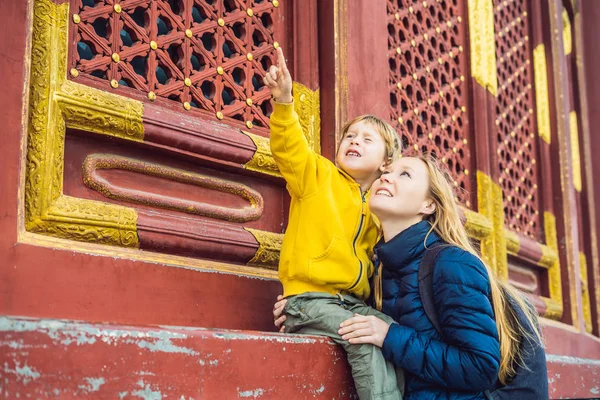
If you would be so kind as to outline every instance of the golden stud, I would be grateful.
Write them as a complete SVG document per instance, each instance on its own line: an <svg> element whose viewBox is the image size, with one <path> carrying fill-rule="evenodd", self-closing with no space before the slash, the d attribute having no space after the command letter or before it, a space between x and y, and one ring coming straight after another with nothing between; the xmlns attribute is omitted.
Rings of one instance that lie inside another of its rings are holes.
<svg viewBox="0 0 600 400"><path fill-rule="evenodd" d="M399 116L398 121L401 125L403 123L403 119L404 118L400 117Z"/></svg>
<svg viewBox="0 0 600 400"><path fill-rule="evenodd" d="M250 61L254 60L253 59L253 57L252 53L248 53L247 55L247 59Z"/></svg>
<svg viewBox="0 0 600 400"><path fill-rule="evenodd" d="M185 34L188 38L192 38L193 34L193 33L191 29L187 29L185 30Z"/></svg>
<svg viewBox="0 0 600 400"><path fill-rule="evenodd" d="M401 54L401 49L402 48L398 47L396 49L397 54Z"/></svg>
<svg viewBox="0 0 600 400"><path fill-rule="evenodd" d="M399 13L395 13L395 18L396 20L400 20L400 16Z"/></svg>
<svg viewBox="0 0 600 400"><path fill-rule="evenodd" d="M463 17L459 16L458 15L457 20L459 23L462 22L462 18Z"/></svg>
<svg viewBox="0 0 600 400"><path fill-rule="evenodd" d="M251 17L254 15L253 10L250 8L248 8L247 11L247 15Z"/></svg>
<svg viewBox="0 0 600 400"><path fill-rule="evenodd" d="M246 100L246 104L249 106L252 106L253 103L251 98L247 98Z"/></svg>
<svg viewBox="0 0 600 400"><path fill-rule="evenodd" d="M465 169L464 172L465 175L469 175L469 170L467 169Z"/></svg>
<svg viewBox="0 0 600 400"><path fill-rule="evenodd" d="M122 9L120 5L119 4L115 4L113 7L114 11L117 13L121 13Z"/></svg>
<svg viewBox="0 0 600 400"><path fill-rule="evenodd" d="M120 61L120 57L117 53L113 53L111 57L112 59L115 63L119 63Z"/></svg>
<svg viewBox="0 0 600 400"><path fill-rule="evenodd" d="M416 42L413 38L413 40L411 40L411 43L412 47L416 47Z"/></svg>
<svg viewBox="0 0 600 400"><path fill-rule="evenodd" d="M280 44L278 42L274 42L273 45L274 48L276 49L280 47Z"/></svg>
<svg viewBox="0 0 600 400"><path fill-rule="evenodd" d="M224 70L222 66L218 66L216 70L219 75L223 75L224 74Z"/></svg>
<svg viewBox="0 0 600 400"><path fill-rule="evenodd" d="M79 73L79 71L77 69L73 68L69 70L71 71L70 72L71 76L75 78L78 77Z"/></svg>
<svg viewBox="0 0 600 400"><path fill-rule="evenodd" d="M277 0L273 0L272 3L274 7L278 7L279 5L279 1Z"/></svg>
<svg viewBox="0 0 600 400"><path fill-rule="evenodd" d="M183 106L185 110L190 110L191 108L191 106L189 102L185 102L184 101Z"/></svg>
<svg viewBox="0 0 600 400"><path fill-rule="evenodd" d="M79 15L77 14L73 14L73 18L72 16L73 21L75 24L79 24L81 20Z"/></svg>
<svg viewBox="0 0 600 400"><path fill-rule="evenodd" d="M397 83L397 88L400 89L402 89L402 83L400 82Z"/></svg>
<svg viewBox="0 0 600 400"><path fill-rule="evenodd" d="M419 149L418 145L416 144L415 143L414 148L417 152Z"/></svg>
<svg viewBox="0 0 600 400"><path fill-rule="evenodd" d="M410 8L409 6L409 12L412 13L414 12L412 5Z"/></svg>
<svg viewBox="0 0 600 400"><path fill-rule="evenodd" d="M219 111L219 112L216 113L216 117L220 120L222 120L224 116L223 117L223 113Z"/></svg>
<svg viewBox="0 0 600 400"><path fill-rule="evenodd" d="M150 47L152 50L156 50L158 46L157 47L157 42L155 41L150 41Z"/></svg>
<svg viewBox="0 0 600 400"><path fill-rule="evenodd" d="M418 79L418 77L416 73L413 73L413 79L416 80Z"/></svg>
<svg viewBox="0 0 600 400"><path fill-rule="evenodd" d="M148 96L148 100L149 99L152 101L156 100L156 94L152 91L150 91L147 96Z"/></svg>
<svg viewBox="0 0 600 400"><path fill-rule="evenodd" d="M118 81L114 79L112 80L111 80L110 84L112 88L117 88L119 85Z"/></svg>
<svg viewBox="0 0 600 400"><path fill-rule="evenodd" d="M184 84L189 87L190 85L191 87L192 82L190 78L185 78L184 80Z"/></svg>
<svg viewBox="0 0 600 400"><path fill-rule="evenodd" d="M224 19L220 18L217 21L218 25L222 27L226 24L225 23Z"/></svg>
<svg viewBox="0 0 600 400"><path fill-rule="evenodd" d="M253 128L253 124L252 121L246 121L246 125L248 129L252 129Z"/></svg>

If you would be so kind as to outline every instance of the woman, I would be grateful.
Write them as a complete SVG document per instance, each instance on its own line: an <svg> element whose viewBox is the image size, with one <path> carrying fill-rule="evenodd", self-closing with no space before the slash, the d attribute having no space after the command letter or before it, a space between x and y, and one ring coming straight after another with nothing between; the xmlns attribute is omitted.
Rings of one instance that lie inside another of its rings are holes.
<svg viewBox="0 0 600 400"><path fill-rule="evenodd" d="M495 279L488 267L481 261L469 240L460 219L460 214L449 179L431 158L399 158L373 185L369 206L381 222L383 237L376 250L381 264L381 271L374 279L373 304L398 322L391 325L375 317L356 316L342 323L339 331L343 338L351 343L371 343L381 347L385 357L404 370L406 383L405 394L407 399L485 399L485 390L510 382L523 359L523 337L541 343L534 312L511 287ZM439 333L425 313L419 292L418 269L426 250L440 244L450 244L436 258L433 279L433 297L441 328ZM524 324L512 310L516 305L526 317ZM277 302L274 315L279 318L282 302ZM281 324L283 316L275 321Z"/></svg>

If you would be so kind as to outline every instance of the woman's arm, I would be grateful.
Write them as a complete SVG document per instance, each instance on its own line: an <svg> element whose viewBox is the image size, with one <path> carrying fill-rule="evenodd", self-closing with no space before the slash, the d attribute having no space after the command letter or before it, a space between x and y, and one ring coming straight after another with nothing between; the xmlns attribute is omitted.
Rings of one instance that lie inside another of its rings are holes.
<svg viewBox="0 0 600 400"><path fill-rule="evenodd" d="M444 387L462 390L487 390L496 382L500 363L500 347L493 309L490 299L490 284L486 269L479 259L464 250L457 248L450 248L441 252L436 263L433 282L434 301L442 329L442 340L436 340L409 327L393 324L390 328L383 345L383 355L396 365L428 381Z"/></svg>

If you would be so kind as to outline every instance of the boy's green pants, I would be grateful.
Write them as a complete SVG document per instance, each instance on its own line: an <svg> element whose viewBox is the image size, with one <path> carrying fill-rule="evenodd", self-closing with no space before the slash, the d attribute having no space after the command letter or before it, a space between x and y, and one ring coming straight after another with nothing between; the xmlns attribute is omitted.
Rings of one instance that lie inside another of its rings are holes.
<svg viewBox="0 0 600 400"><path fill-rule="evenodd" d="M342 339L338 332L341 323L357 314L366 316L373 315L389 323L393 322L392 318L368 306L363 302L349 295L341 295L335 296L325 293L310 292L288 298L284 311L286 316L285 327L285 332L312 335L323 335L331 338L345 349L352 372L357 393L361 400L401 400L404 389L404 375L401 369L396 370L390 362L385 360L379 347L371 344L351 344L347 341Z"/></svg>

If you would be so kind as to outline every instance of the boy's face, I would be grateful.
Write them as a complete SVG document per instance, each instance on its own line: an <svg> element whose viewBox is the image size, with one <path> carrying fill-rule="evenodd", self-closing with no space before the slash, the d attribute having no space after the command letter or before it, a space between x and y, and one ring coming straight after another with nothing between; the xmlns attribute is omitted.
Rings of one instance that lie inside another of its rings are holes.
<svg viewBox="0 0 600 400"><path fill-rule="evenodd" d="M376 179L386 159L386 145L384 140L381 136L370 123L364 121L360 121L350 126L346 134L342 139L336 156L336 160L341 169L342 169L358 181L362 181L366 179Z"/></svg>

